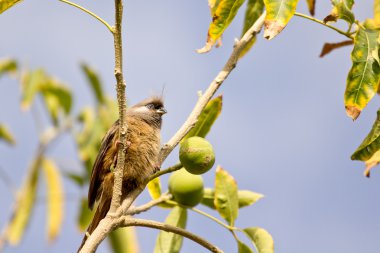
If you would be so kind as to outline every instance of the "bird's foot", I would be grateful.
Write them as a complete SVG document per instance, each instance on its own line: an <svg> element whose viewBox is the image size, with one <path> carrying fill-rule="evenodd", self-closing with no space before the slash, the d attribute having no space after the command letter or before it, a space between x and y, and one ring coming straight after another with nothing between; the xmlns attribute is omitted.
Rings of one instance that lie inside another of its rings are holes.
<svg viewBox="0 0 380 253"><path fill-rule="evenodd" d="M160 171L161 167L161 165L160 164L156 164L154 167L154 169L153 173L156 173Z"/></svg>

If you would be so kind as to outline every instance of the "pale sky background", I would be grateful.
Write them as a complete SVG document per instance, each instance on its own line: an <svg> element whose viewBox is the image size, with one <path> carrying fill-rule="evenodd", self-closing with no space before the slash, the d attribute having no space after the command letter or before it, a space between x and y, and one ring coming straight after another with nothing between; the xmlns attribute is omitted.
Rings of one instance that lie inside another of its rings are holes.
<svg viewBox="0 0 380 253"><path fill-rule="evenodd" d="M343 99L346 77L351 65L350 58L351 47L340 49L322 59L318 58L323 43L341 41L346 38L329 29L295 16L281 35L269 42L260 37L254 48L239 64L218 92L224 96L223 111L208 137L216 152L216 164L220 164L234 176L241 189L249 189L264 194L265 198L253 206L240 210L237 225L241 227L261 226L274 236L276 253L337 253L378 252L380 244L380 172L374 169L371 180L362 176L364 164L350 160L350 156L368 132L376 116L380 98L374 98L356 122L352 122L345 114ZM163 141L168 140L181 125L196 102L198 90L204 90L222 67L231 52L234 38L240 36L245 7L225 33L222 47L204 55L197 55L194 50L203 46L210 20L207 1L168 1L126 1L124 25L124 64L128 97L132 104L152 94L159 93L165 85L165 100L168 113L165 117L162 133ZM56 1L41 0L22 2L0 16L0 57L14 57L26 68L34 69L41 67L67 84L76 92L74 112L94 102L79 66L80 61L88 62L98 70L109 94L114 97L113 54L112 36L105 27L96 20L72 7ZM31 113L20 112L20 86L14 79L6 77L0 80L0 122L7 122L18 141L14 148L0 143L0 167L8 173L12 184L19 187L37 144L36 132ZM66 179L64 186L70 197L66 204L64 224L59 238L51 245L47 244L45 232L45 205L41 203L35 208L32 220L20 246L15 248L7 247L4 252L75 252L82 238L76 226L78 198L86 194L87 189L81 190ZM213 222L191 212L188 221L188 229L206 238L227 252L236 252L236 243L228 232ZM79 171L79 163L74 151L74 141L67 135L55 145L50 156L71 165L65 170ZM113 1L80 1L79 3L113 24ZM8 186L0 182L0 228L9 217L12 201ZM138 228L141 252L152 252L158 231ZM357 1L354 10L360 20L372 15L372 1ZM316 16L321 19L330 11L329 1L317 1ZM168 211L155 208L143 216L163 222ZM182 253L206 252L203 248L185 239ZM213 186L214 169L205 175L206 186ZM178 155L175 150L165 164L175 163ZM301 0L297 11L306 13L306 1ZM107 244L103 244L97 252L109 252ZM145 193L137 202L143 203L149 199ZM340 27L346 28L345 22L338 22Z"/></svg>

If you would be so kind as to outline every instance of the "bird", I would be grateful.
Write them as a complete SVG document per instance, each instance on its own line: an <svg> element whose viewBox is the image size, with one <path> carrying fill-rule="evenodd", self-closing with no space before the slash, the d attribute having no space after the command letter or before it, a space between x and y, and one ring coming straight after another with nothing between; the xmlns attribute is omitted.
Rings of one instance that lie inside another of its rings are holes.
<svg viewBox="0 0 380 253"><path fill-rule="evenodd" d="M130 107L126 111L127 133L127 145L125 151L125 163L122 184L122 200L126 198L130 192L139 187L144 185L151 175L159 169L158 162L158 158L160 146L160 134L162 122L162 115L167 113L163 102L162 97L150 97L135 105ZM78 250L78 253L85 243L89 235L95 230L99 223L106 215L110 208L113 189L114 175L112 169L117 167L117 157L119 145L119 135L120 121L117 120L106 133L101 142L100 148L94 163L91 174L88 193L88 207L92 210L97 202L97 207L93 218Z"/></svg>

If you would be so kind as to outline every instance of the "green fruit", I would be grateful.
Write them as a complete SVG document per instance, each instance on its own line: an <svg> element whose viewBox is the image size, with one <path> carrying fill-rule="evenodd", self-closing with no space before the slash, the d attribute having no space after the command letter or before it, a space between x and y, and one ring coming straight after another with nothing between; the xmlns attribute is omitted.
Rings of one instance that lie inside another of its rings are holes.
<svg viewBox="0 0 380 253"><path fill-rule="evenodd" d="M179 170L172 173L169 179L169 191L173 196L175 201L182 205L192 207L198 204L202 200L203 196L203 181L202 176L198 175L194 175L189 173L183 168Z"/></svg>
<svg viewBox="0 0 380 253"><path fill-rule="evenodd" d="M197 175L202 174L206 172L211 169L214 164L215 160L215 155L211 144L205 139L200 137L195 136L187 139L181 143L179 154L179 158L182 164L188 172Z"/></svg>

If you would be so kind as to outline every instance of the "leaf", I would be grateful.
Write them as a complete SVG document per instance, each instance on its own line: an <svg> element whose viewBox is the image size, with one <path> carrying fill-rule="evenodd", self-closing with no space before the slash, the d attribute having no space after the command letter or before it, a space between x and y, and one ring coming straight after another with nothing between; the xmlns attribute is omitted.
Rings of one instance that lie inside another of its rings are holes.
<svg viewBox="0 0 380 253"><path fill-rule="evenodd" d="M239 240L237 240L238 246L238 253L253 253L253 251L245 244Z"/></svg>
<svg viewBox="0 0 380 253"><path fill-rule="evenodd" d="M209 1L209 5L213 7L211 9L212 21L209 26L207 40L206 45L202 48L197 50L198 53L205 53L210 51L212 47L221 37L223 33L232 21L237 13L238 10L244 2L244 0L222 0L218 1Z"/></svg>
<svg viewBox="0 0 380 253"><path fill-rule="evenodd" d="M179 235L170 232L160 231L155 246L154 253L176 253L180 252L182 245L183 237ZM165 224L172 225L181 228L186 228L187 216L187 209L176 206L172 210L166 219Z"/></svg>
<svg viewBox="0 0 380 253"><path fill-rule="evenodd" d="M26 177L26 179L17 197L13 214L11 219L6 229L6 237L9 244L13 245L17 245L20 241L22 237L29 222L35 203L38 181L39 172L40 160L35 160L31 166Z"/></svg>
<svg viewBox="0 0 380 253"><path fill-rule="evenodd" d="M355 21L355 17L352 11L351 10L353 6L354 2L354 0L331 0L331 2L333 6L333 8L329 15L324 18L324 23L331 22L335 22L339 19L345 20L349 25L353 24Z"/></svg>
<svg viewBox="0 0 380 253"><path fill-rule="evenodd" d="M267 14L265 20L265 28L264 37L269 40L273 39L276 36L283 30L293 16L295 12L298 2L298 0L264 0L265 6L266 6Z"/></svg>
<svg viewBox="0 0 380 253"><path fill-rule="evenodd" d="M106 97L105 103L99 104L96 111L93 108L89 107L84 108L77 118L81 122L83 126L81 130L76 133L76 137L75 139L78 147L80 159L82 160L86 168L87 174L90 175L94 163L98 152L100 147L101 140L106 132L112 125L118 117L117 112L118 107L115 100L112 100Z"/></svg>
<svg viewBox="0 0 380 253"><path fill-rule="evenodd" d="M63 217L64 204L63 187L60 174L56 165L52 160L44 159L41 164L44 172L47 188L47 232L49 241L54 240L58 235L62 225Z"/></svg>
<svg viewBox="0 0 380 253"><path fill-rule="evenodd" d="M264 197L264 195L247 190L239 190L238 193L238 200L239 208L240 208L252 205L262 198Z"/></svg>
<svg viewBox="0 0 380 253"><path fill-rule="evenodd" d="M137 239L136 230L134 227L122 227L110 233L108 237L112 250L113 253L138 253L139 251L138 243Z"/></svg>
<svg viewBox="0 0 380 253"><path fill-rule="evenodd" d="M22 109L29 109L36 95L39 94L43 97L45 104L46 108L48 111L54 124L57 124L59 113L62 112L67 116L70 112L72 104L72 97L70 89L66 87L66 86L45 73L41 68L37 70L32 72L25 73L22 79L22 94L21 105Z"/></svg>
<svg viewBox="0 0 380 253"><path fill-rule="evenodd" d="M379 47L377 41L380 32L372 30L365 30L359 27L359 29L355 37L353 50L351 54L351 57L353 64L347 78L347 84L344 97L346 110L347 115L351 117L354 121L359 116L362 109L363 109L376 93L378 86L380 74L380 69L378 56Z"/></svg>
<svg viewBox="0 0 380 253"><path fill-rule="evenodd" d="M364 176L368 177L368 178L370 177L370 173L373 168L377 166L380 162L380 150L378 150L372 157L365 162L366 167L364 172Z"/></svg>
<svg viewBox="0 0 380 253"><path fill-rule="evenodd" d="M0 0L0 14L4 12L4 11L8 9L19 2L21 1L19 0Z"/></svg>
<svg viewBox="0 0 380 253"><path fill-rule="evenodd" d="M147 187L150 195L152 199L156 199L160 197L162 193L161 190L160 178L156 177L147 184Z"/></svg>
<svg viewBox="0 0 380 253"><path fill-rule="evenodd" d="M80 231L85 231L89 225L93 217L95 212L90 210L88 207L88 202L86 197L85 197L83 198L82 198L79 211L77 221L78 219L78 227Z"/></svg>
<svg viewBox="0 0 380 253"><path fill-rule="evenodd" d="M226 172L228 171L223 170L219 165L216 170L215 185L215 193L214 204L217 210L222 217L232 226L234 226L234 222L238 215L238 200L237 185L233 177Z"/></svg>
<svg viewBox="0 0 380 253"><path fill-rule="evenodd" d="M260 17L264 10L264 4L263 0L248 0L245 16L244 21L244 25L241 36L243 36L249 29L257 20ZM242 57L249 51L256 41L256 34L243 50L239 55L240 59Z"/></svg>
<svg viewBox="0 0 380 253"><path fill-rule="evenodd" d="M380 28L380 0L374 0L374 20L378 28L379 26Z"/></svg>
<svg viewBox="0 0 380 253"><path fill-rule="evenodd" d="M23 76L21 81L22 87L21 107L24 111L25 110L29 109L33 101L35 96L39 91L43 83L46 82L46 76L43 70L42 69L38 69L38 70L31 72L26 72Z"/></svg>
<svg viewBox="0 0 380 253"><path fill-rule="evenodd" d="M17 69L17 62L15 60L11 59L3 59L1 60L0 61L0 77L5 74L8 73L12 73L16 71ZM0 4L1 6L1 1L0 0ZM1 10L1 7L0 8Z"/></svg>
<svg viewBox="0 0 380 253"><path fill-rule="evenodd" d="M345 41L344 41L336 43L325 43L323 47L319 57L322 57L328 54L332 51L339 48L350 45L354 44L352 40L347 40Z"/></svg>
<svg viewBox="0 0 380 253"><path fill-rule="evenodd" d="M262 198L264 197L264 195L247 190L238 190L238 207L240 208L252 205ZM205 188L203 198L201 202L202 204L207 206L213 209L216 209L214 202L215 193L214 189L209 188Z"/></svg>
<svg viewBox="0 0 380 253"><path fill-rule="evenodd" d="M86 76L87 80L90 85L95 96L96 100L99 103L103 103L105 100L105 96L104 98L102 87L99 76L98 75L95 71L95 70L85 63L83 63L82 62L81 67L83 71Z"/></svg>
<svg viewBox="0 0 380 253"><path fill-rule="evenodd" d="M54 124L58 124L58 117L60 112L62 112L66 115L70 114L72 103L72 98L71 91L66 87L62 84L57 82L56 80L50 79L41 88L41 93L44 99L46 107L50 114L52 120Z"/></svg>
<svg viewBox="0 0 380 253"><path fill-rule="evenodd" d="M377 117L374 123L370 132L363 141L354 153L352 154L351 159L354 160L368 161L380 148L380 108L377 112Z"/></svg>
<svg viewBox="0 0 380 253"><path fill-rule="evenodd" d="M0 140L4 140L5 141L9 144L15 145L13 144L15 144L15 140L13 136L6 125L2 124L0 124Z"/></svg>
<svg viewBox="0 0 380 253"><path fill-rule="evenodd" d="M316 0L306 0L308 7L308 9L311 15L314 16L315 14L315 4Z"/></svg>
<svg viewBox="0 0 380 253"><path fill-rule="evenodd" d="M274 253L274 244L272 236L264 229L257 227L253 227L251 228L247 228L243 230L246 235L250 238L257 249L258 253Z"/></svg>
<svg viewBox="0 0 380 253"><path fill-rule="evenodd" d="M222 108L222 100L223 100L222 96L219 96L209 101L204 109L198 118L197 122L195 125L181 141L182 142L190 137L195 136L204 137L207 135L216 119L218 118L221 112Z"/></svg>
<svg viewBox="0 0 380 253"><path fill-rule="evenodd" d="M78 185L81 186L83 186L86 181L85 175L83 175L75 173L74 173L69 172L65 173L65 176L72 180L74 182Z"/></svg>

